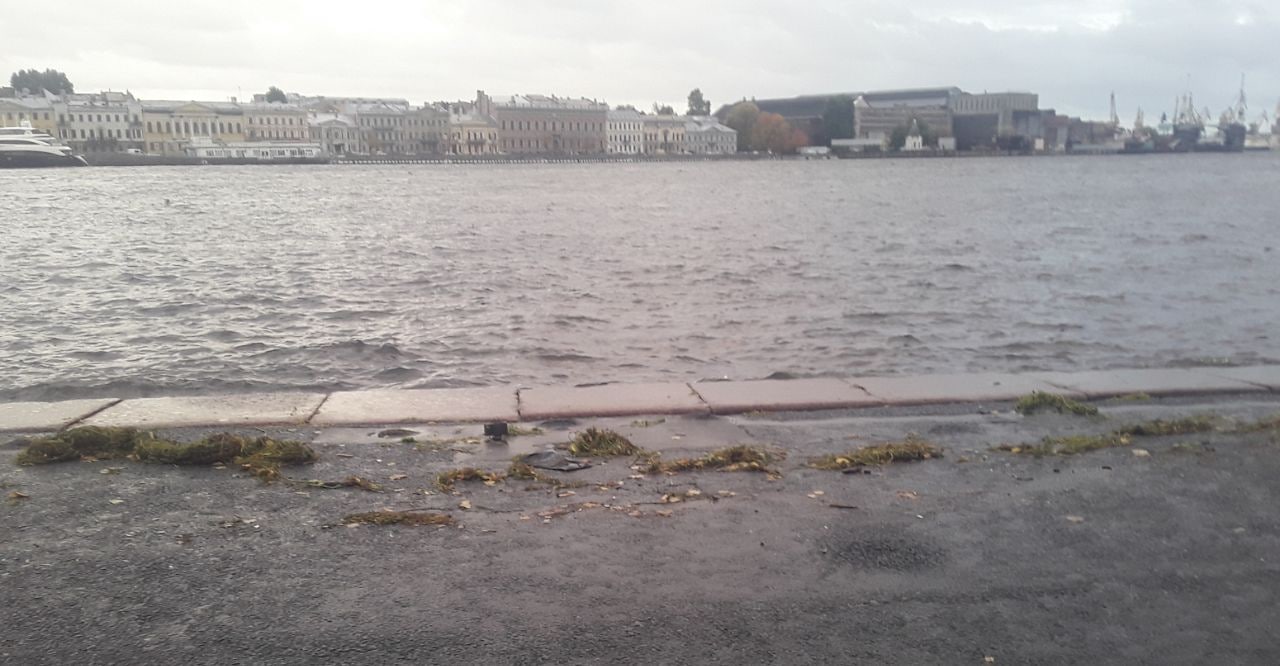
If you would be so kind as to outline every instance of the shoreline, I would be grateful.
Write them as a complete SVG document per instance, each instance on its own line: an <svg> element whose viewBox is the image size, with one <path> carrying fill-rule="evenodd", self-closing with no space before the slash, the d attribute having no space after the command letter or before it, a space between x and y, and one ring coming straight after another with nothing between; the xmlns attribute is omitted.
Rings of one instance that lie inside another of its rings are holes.
<svg viewBox="0 0 1280 666"><path fill-rule="evenodd" d="M158 428L183 427L295 426L323 427L420 423L531 422L561 419L657 415L726 415L759 412L788 412L1006 402L1037 392L1051 393L1088 401L1134 395L1157 397L1220 394L1264 394L1280 392L1280 365L1070 372L990 373L911 376L654 383L442 389L382 389L331 392L292 392L122 399L109 397L51 402L0 402L0 432L45 432L86 425Z"/></svg>

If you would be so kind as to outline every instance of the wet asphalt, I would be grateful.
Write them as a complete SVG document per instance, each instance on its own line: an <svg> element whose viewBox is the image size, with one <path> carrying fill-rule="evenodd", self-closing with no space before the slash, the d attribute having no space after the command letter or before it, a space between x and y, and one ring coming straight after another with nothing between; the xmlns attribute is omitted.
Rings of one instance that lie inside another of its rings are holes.
<svg viewBox="0 0 1280 666"><path fill-rule="evenodd" d="M1280 412L1275 395L1102 403L1105 418L1014 414L1008 404L706 418L609 419L544 424L544 434L519 436L504 444L484 442L478 426L411 426L413 441L377 436L378 428L265 432L314 442L318 462L285 470L290 480L264 484L235 468L182 468L116 460L16 467L17 446L0 446L0 664L26 664L774 663L977 664L1082 663L1280 663L1280 434L1227 432L1233 426ZM630 459L599 460L587 471L550 474L570 487L523 481L461 484L452 495L434 486L436 473L462 466L501 471L514 455L547 448L592 425L612 427L668 460L742 442L765 446L781 455L776 478L758 473L641 474ZM1067 457L1035 458L990 450L993 446L1064 434L1104 432L1126 423L1206 413L1223 416L1222 431L1136 440L1134 446ZM847 475L805 467L811 457L904 438L912 432L945 449L943 458ZM344 515L389 508L444 511L458 522L451 527L345 526ZM305 483L354 476L377 482L383 491L313 488ZM208 431L182 429L164 435L191 439Z"/></svg>

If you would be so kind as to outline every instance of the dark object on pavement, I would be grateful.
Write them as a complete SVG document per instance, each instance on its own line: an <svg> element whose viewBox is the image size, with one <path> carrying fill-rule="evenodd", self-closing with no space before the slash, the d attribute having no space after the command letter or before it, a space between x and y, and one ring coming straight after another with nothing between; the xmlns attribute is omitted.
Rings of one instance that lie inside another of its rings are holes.
<svg viewBox="0 0 1280 666"><path fill-rule="evenodd" d="M390 429L386 429L378 432L377 435L380 438L394 438L407 437L419 434L417 431L401 428L394 428Z"/></svg>
<svg viewBox="0 0 1280 666"><path fill-rule="evenodd" d="M557 471L571 472L591 467L590 463L570 457L555 451L546 451L529 454L523 457L522 462L532 467L542 469Z"/></svg>
<svg viewBox="0 0 1280 666"><path fill-rule="evenodd" d="M492 422L484 425L484 435L490 439L499 440L505 439L509 433L509 427L507 423L503 422Z"/></svg>

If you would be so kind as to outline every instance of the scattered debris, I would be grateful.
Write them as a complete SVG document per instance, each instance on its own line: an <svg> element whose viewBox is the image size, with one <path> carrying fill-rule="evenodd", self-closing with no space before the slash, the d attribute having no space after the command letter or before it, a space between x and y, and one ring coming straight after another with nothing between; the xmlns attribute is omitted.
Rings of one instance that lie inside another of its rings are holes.
<svg viewBox="0 0 1280 666"><path fill-rule="evenodd" d="M898 491L896 494L898 498L902 499L913 500L917 500L920 496L917 491Z"/></svg>
<svg viewBox="0 0 1280 666"><path fill-rule="evenodd" d="M631 426L639 428L647 428L665 423L667 419L663 418L660 418L652 421L646 420L636 420L631 422Z"/></svg>
<svg viewBox="0 0 1280 666"><path fill-rule="evenodd" d="M1142 392L1138 392L1115 397L1112 400L1116 402L1148 402L1152 400L1152 398L1149 394Z"/></svg>
<svg viewBox="0 0 1280 666"><path fill-rule="evenodd" d="M18 491L12 491L7 494L7 499L12 501L16 501L30 499L30 497L28 494Z"/></svg>
<svg viewBox="0 0 1280 666"><path fill-rule="evenodd" d="M857 510L859 507L852 505L834 503L827 505L831 508L846 510Z"/></svg>
<svg viewBox="0 0 1280 666"><path fill-rule="evenodd" d="M942 457L943 450L911 433L904 441L863 447L845 454L830 455L812 460L808 465L813 468L827 470L848 470L894 463L921 461Z"/></svg>
<svg viewBox="0 0 1280 666"><path fill-rule="evenodd" d="M115 505L119 505L124 503L124 499L111 499L109 500L108 500L110 504Z"/></svg>
<svg viewBox="0 0 1280 666"><path fill-rule="evenodd" d="M1085 522L1084 517L1073 515L1069 515L1064 518L1069 522L1075 524L1079 524Z"/></svg>
<svg viewBox="0 0 1280 666"><path fill-rule="evenodd" d="M100 474L105 475L114 475L118 474L123 471L124 467L106 467L100 470Z"/></svg>
<svg viewBox="0 0 1280 666"><path fill-rule="evenodd" d="M1075 455L1097 450L1130 446L1136 437L1156 437L1198 433L1214 430L1220 420L1211 414L1170 420L1157 420L1125 426L1107 434L1091 435L1049 436L1034 444L1006 444L998 446L996 450L1017 454L1030 454L1038 457L1050 455Z"/></svg>
<svg viewBox="0 0 1280 666"><path fill-rule="evenodd" d="M394 474L389 476L389 480L394 481L399 481L404 480L409 478L407 474Z"/></svg>
<svg viewBox="0 0 1280 666"><path fill-rule="evenodd" d="M1047 411L1085 416L1095 416L1099 414L1098 408L1060 395L1037 391L1018 400L1015 405L1015 411L1026 416Z"/></svg>
<svg viewBox="0 0 1280 666"><path fill-rule="evenodd" d="M401 428L392 428L379 431L376 436L380 438L400 438L411 437L420 433L417 431Z"/></svg>
<svg viewBox="0 0 1280 666"><path fill-rule="evenodd" d="M503 474L495 472L486 472L469 467L443 471L436 476L436 484L439 489L446 492L453 492L457 483L474 482L481 482L491 487L503 479Z"/></svg>
<svg viewBox="0 0 1280 666"><path fill-rule="evenodd" d="M1145 449L1137 448L1131 450L1134 457L1144 458L1151 457L1151 452Z"/></svg>
<svg viewBox="0 0 1280 666"><path fill-rule="evenodd" d="M1280 414L1276 414L1269 417L1259 420L1255 422L1241 425L1235 428L1235 432L1248 433L1268 431L1280 431Z"/></svg>
<svg viewBox="0 0 1280 666"><path fill-rule="evenodd" d="M568 449L574 456L612 457L641 455L645 452L625 437L611 430L603 429L590 428L580 433L570 442Z"/></svg>
<svg viewBox="0 0 1280 666"><path fill-rule="evenodd" d="M235 462L264 480L278 479L280 465L313 462L316 458L314 451L303 443L262 437L252 438L223 433L211 435L195 442L182 443L158 438L132 428L113 428L88 426L70 430L51 437L34 440L17 456L16 463L23 465L47 464L89 458L100 460L108 459L131 458L147 463L183 465L205 465Z"/></svg>
<svg viewBox="0 0 1280 666"><path fill-rule="evenodd" d="M678 459L670 461L653 460L645 471L650 474L715 469L726 472L763 472L774 476L778 473L767 466L776 458L763 448L749 445L738 445L713 451L699 458Z"/></svg>
<svg viewBox="0 0 1280 666"><path fill-rule="evenodd" d="M326 489L357 488L370 492L381 492L384 488L380 485L362 477L356 476L349 476L339 481L333 481L309 480L301 483L308 487Z"/></svg>
<svg viewBox="0 0 1280 666"><path fill-rule="evenodd" d="M1216 415L1199 415L1170 420L1156 420L1123 427L1117 430L1115 434L1137 437L1151 437L1181 435L1206 432L1214 430L1220 422Z"/></svg>
<svg viewBox="0 0 1280 666"><path fill-rule="evenodd" d="M463 499L458 504L459 508L463 510L468 510L472 509L472 503L468 499Z"/></svg>
<svg viewBox="0 0 1280 666"><path fill-rule="evenodd" d="M591 467L590 463L566 456L558 451L543 451L529 454L520 459L520 463L530 467L555 471L571 472Z"/></svg>
<svg viewBox="0 0 1280 666"><path fill-rule="evenodd" d="M343 517L342 523L348 525L374 525L449 526L455 523L454 519L446 514L433 512L401 511L386 510L384 511L350 514Z"/></svg>
<svg viewBox="0 0 1280 666"><path fill-rule="evenodd" d="M541 427L524 428L516 424L508 425L507 437L532 436L543 435L545 431Z"/></svg>

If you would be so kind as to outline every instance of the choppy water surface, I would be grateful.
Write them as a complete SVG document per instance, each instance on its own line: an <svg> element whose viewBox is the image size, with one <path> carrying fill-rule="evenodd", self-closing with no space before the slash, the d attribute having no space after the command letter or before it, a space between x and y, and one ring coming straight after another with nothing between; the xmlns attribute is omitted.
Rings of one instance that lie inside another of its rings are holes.
<svg viewBox="0 0 1280 666"><path fill-rule="evenodd" d="M1252 364L1280 359L1280 160L1266 155L610 165L158 168L0 171L0 398L13 399L306 387L443 386L752 377L1161 366L1218 360Z"/></svg>

